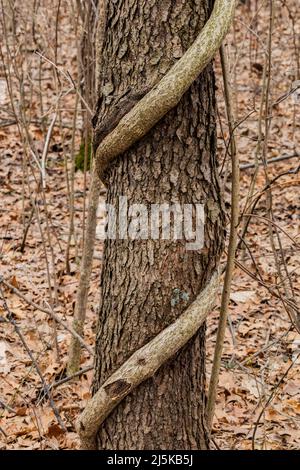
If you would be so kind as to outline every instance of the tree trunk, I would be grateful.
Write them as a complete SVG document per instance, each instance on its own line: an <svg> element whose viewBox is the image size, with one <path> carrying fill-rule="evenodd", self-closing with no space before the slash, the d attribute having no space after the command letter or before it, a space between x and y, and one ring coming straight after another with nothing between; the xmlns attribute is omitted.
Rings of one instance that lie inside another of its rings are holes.
<svg viewBox="0 0 300 470"><path fill-rule="evenodd" d="M98 4L98 0L95 0L87 2L78 2L78 8L82 18L82 34L80 44L80 53L79 57L80 61L80 75L81 93L84 99L91 108L93 106L95 98L95 89L96 91L94 76L95 78L95 44L97 35L96 34L96 9ZM101 0L99 11L101 17Z"/></svg>
<svg viewBox="0 0 300 470"><path fill-rule="evenodd" d="M113 163L107 175L108 187L107 202L118 208L119 196L126 196L128 205L137 204L204 204L205 208L204 249L191 251L186 249L186 240L106 240L101 280L102 295L96 341L96 365L93 392L97 391L99 387L132 353L145 344L176 319L197 296L219 263L224 241L224 211L218 176L216 157L215 90L213 66L208 66L199 78L187 92L177 107L168 113L147 135ZM110 128L121 113L150 87L157 82L192 43L210 14L211 0L119 0L108 0L105 41L101 57L102 63L99 81L102 94L98 99L97 112L94 120L96 144ZM205 415L205 328L203 327L183 349L157 372L153 378L146 381L124 399L105 421L98 434L98 449L209 449L209 439Z"/></svg>

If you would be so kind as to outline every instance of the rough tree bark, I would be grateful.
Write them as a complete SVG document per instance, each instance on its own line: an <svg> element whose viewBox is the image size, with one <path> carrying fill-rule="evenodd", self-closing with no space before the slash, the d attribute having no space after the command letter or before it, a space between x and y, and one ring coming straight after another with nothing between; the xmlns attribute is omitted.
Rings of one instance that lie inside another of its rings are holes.
<svg viewBox="0 0 300 470"><path fill-rule="evenodd" d="M215 120L215 87L212 67L210 64L187 92L177 107L171 111L143 138L112 164L107 176L108 186L107 202L117 207L119 195L127 196L128 204L205 203L205 247L200 251L187 251L185 241L125 240L106 240L101 281L102 291L96 345L96 366L93 392L97 391L101 384L128 358L178 317L197 296L218 265L224 242L224 208L217 174ZM111 109L125 108L123 104L133 102L158 81L193 42L209 16L212 4L211 0L150 0L143 2L136 0L108 1L105 41L103 48L100 87L103 95L99 96L96 116L94 120L96 143L115 125L116 115L105 129L102 122L109 122ZM104 449L205 449L209 447L209 437L206 425L205 408L205 327L203 327L175 357L159 369L153 378L147 380L123 400L104 422L98 434L98 447ZM183 294L178 302L178 291Z"/></svg>

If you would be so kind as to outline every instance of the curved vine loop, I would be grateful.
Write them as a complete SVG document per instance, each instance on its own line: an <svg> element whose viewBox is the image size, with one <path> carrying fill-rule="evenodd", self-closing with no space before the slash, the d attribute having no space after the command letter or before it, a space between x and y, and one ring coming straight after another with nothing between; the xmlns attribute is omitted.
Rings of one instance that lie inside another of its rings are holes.
<svg viewBox="0 0 300 470"><path fill-rule="evenodd" d="M212 59L219 48L231 24L235 9L235 0L216 0L210 17L193 44L182 57L156 85L123 117L111 133L105 137L98 147L96 153L95 166L100 178L104 181L104 174L113 160L123 153L150 131L153 126L169 111L176 106L184 94L199 75ZM76 428L81 440L82 449L97 449L97 434L100 426L118 404L141 383L152 376L161 366L188 342L204 322L214 303L219 283L219 274L215 272L206 286L200 293L194 302L189 306L177 320L161 332L147 344L135 352L100 388L87 404L83 412L76 422Z"/></svg>
<svg viewBox="0 0 300 470"><path fill-rule="evenodd" d="M219 48L229 28L233 18L235 9L235 0L215 0L214 8L209 19L192 45L159 82L124 116L110 134L105 137L98 147L96 153L96 168L101 180L105 183L104 174L113 160L119 155L123 153L149 132L160 119L169 111L176 106L184 94L212 59Z"/></svg>
<svg viewBox="0 0 300 470"><path fill-rule="evenodd" d="M154 375L157 370L178 351L196 334L214 305L219 284L219 274L215 271L210 280L195 300L183 313L178 319L162 331L148 343L137 351L114 373L109 378L100 388L87 404L85 409L79 418L76 424L77 430L81 440L81 445L83 449L90 450L97 449L96 440L97 433L101 425L116 406L133 390L141 383Z"/></svg>

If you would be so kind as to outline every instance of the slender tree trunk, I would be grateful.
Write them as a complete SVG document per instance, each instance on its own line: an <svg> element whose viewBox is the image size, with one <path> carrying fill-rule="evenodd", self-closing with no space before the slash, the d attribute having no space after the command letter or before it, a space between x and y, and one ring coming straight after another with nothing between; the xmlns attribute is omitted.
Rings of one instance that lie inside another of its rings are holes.
<svg viewBox="0 0 300 470"><path fill-rule="evenodd" d="M80 64L81 86L81 93L87 103L92 107L95 99L95 59L96 19L96 15L98 3L99 0L89 1L85 2L77 2L79 12L82 17L82 35L80 43ZM100 0L100 9L99 7L100 19L102 13L101 6L102 0Z"/></svg>
<svg viewBox="0 0 300 470"><path fill-rule="evenodd" d="M101 281L102 294L97 334L94 391L136 350L145 344L179 316L195 298L218 265L224 242L224 213L216 163L215 85L212 67L208 66L199 78L187 92L177 107L170 112L140 141L114 163L109 171L107 202L118 208L119 196L126 196L129 204L204 204L206 217L204 249L197 251L187 251L185 240L106 240ZM192 43L210 14L211 0L119 0L107 0L107 26L102 54L101 76L99 81L102 94L98 99L97 112L94 122L96 143L110 128L118 117L114 110L121 112L131 102L159 80ZM203 327L181 351L158 371L153 378L146 381L124 399L105 421L98 434L98 448L106 449L208 449L209 442L205 413L205 328Z"/></svg>
<svg viewBox="0 0 300 470"><path fill-rule="evenodd" d="M98 53L102 50L104 29L106 15L105 12L105 0L94 0L89 2L86 10L82 10L82 4L78 1L78 9L82 16L83 24L83 31L80 50L81 58L81 91L86 103L92 108L94 104L95 94L99 84L95 80L96 58L96 50L98 47ZM80 269L80 275L73 320L73 328L80 336L84 336L84 328L92 268L97 220L97 210L99 203L100 190L102 185L94 171L91 177L91 184L89 190L89 202L86 225L84 232L84 244ZM68 375L72 375L80 369L81 353L81 345L77 338L72 335L69 351L69 357L67 369ZM85 115L85 163L87 163L88 157L91 129L90 120L90 116ZM101 57L97 62L97 71L98 79L101 65ZM98 6L98 15L95 10Z"/></svg>

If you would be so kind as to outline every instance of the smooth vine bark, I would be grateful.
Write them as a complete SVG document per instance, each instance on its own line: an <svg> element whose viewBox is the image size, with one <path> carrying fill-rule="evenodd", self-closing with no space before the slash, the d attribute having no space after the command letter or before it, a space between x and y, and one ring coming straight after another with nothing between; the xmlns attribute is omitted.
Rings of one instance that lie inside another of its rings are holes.
<svg viewBox="0 0 300 470"><path fill-rule="evenodd" d="M107 240L105 244L101 283L102 292L97 335L94 392L134 353L180 316L194 300L217 268L222 251L225 233L223 204L218 177L216 154L215 91L213 70L210 64L185 94L177 106L166 115L151 131L111 165L106 177L108 187L107 202L117 207L119 195L126 196L129 205L136 203L151 204L171 203L189 204L204 203L206 216L204 249L198 251L186 251L186 241L148 240ZM121 0L117 2L108 0L105 41L102 53L102 61L97 112L94 122L96 141L102 139L116 123L121 113L157 83L192 44L210 15L212 5L210 0ZM206 427L205 404L205 327L202 327L183 349L159 369L155 375L141 384L126 397L105 420L98 433L98 449L209 449L209 434ZM120 110L112 116L111 109Z"/></svg>

